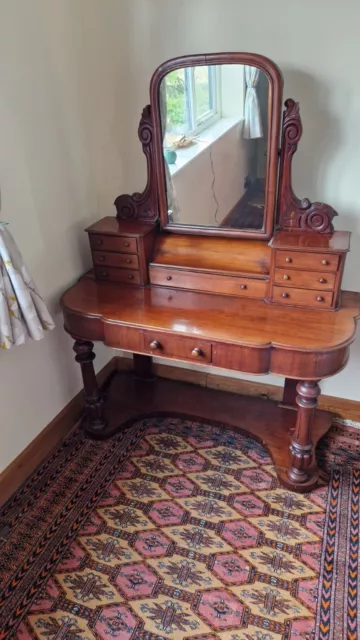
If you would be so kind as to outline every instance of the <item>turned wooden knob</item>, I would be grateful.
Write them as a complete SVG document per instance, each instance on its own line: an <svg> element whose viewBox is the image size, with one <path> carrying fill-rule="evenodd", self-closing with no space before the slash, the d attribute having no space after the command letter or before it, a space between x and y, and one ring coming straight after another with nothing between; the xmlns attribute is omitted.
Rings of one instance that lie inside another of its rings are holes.
<svg viewBox="0 0 360 640"><path fill-rule="evenodd" d="M108 277L108 272L104 271L102 271L101 274L102 277Z"/></svg>
<svg viewBox="0 0 360 640"><path fill-rule="evenodd" d="M286 273L283 277L284 280L289 280L290 278Z"/></svg>
<svg viewBox="0 0 360 640"><path fill-rule="evenodd" d="M131 263L131 259L126 259L126 263L129 264Z"/></svg>
<svg viewBox="0 0 360 640"><path fill-rule="evenodd" d="M288 263L291 263L292 261L293 260L289 257L286 257L285 261Z"/></svg>
<svg viewBox="0 0 360 640"><path fill-rule="evenodd" d="M316 300L319 302L323 302L324 300L325 299L321 296L317 296Z"/></svg>
<svg viewBox="0 0 360 640"><path fill-rule="evenodd" d="M103 244L103 240L101 239L97 239L97 243L98 245L102 245Z"/></svg>
<svg viewBox="0 0 360 640"><path fill-rule="evenodd" d="M330 263L328 261L324 259L323 261L322 259L322 263L323 265L327 265Z"/></svg>
<svg viewBox="0 0 360 640"><path fill-rule="evenodd" d="M129 247L129 245L130 247L129 242L124 242L124 246L127 247Z"/></svg>
<svg viewBox="0 0 360 640"><path fill-rule="evenodd" d="M151 342L149 346L150 346L150 349L154 351L159 349L161 346L159 342L155 340Z"/></svg>
<svg viewBox="0 0 360 640"><path fill-rule="evenodd" d="M195 357L199 357L201 354L201 349L197 348L194 348L191 353L192 356Z"/></svg>
<svg viewBox="0 0 360 640"><path fill-rule="evenodd" d="M128 277L128 279L132 280L134 277L132 274L129 274Z"/></svg>
<svg viewBox="0 0 360 640"><path fill-rule="evenodd" d="M327 282L326 279L322 278L321 277L319 281L321 284L325 284Z"/></svg>
<svg viewBox="0 0 360 640"><path fill-rule="evenodd" d="M172 276L167 276L166 280L167 278L167 281L171 281L172 280Z"/></svg>
<svg viewBox="0 0 360 640"><path fill-rule="evenodd" d="M99 260L100 258L100 261L105 261L105 256L100 256Z"/></svg>
<svg viewBox="0 0 360 640"><path fill-rule="evenodd" d="M246 290L247 289L247 285L246 284L242 284L240 288L242 289L240 290Z"/></svg>
<svg viewBox="0 0 360 640"><path fill-rule="evenodd" d="M282 292L282 297L284 298L288 298L289 296L289 294L284 292L283 294Z"/></svg>

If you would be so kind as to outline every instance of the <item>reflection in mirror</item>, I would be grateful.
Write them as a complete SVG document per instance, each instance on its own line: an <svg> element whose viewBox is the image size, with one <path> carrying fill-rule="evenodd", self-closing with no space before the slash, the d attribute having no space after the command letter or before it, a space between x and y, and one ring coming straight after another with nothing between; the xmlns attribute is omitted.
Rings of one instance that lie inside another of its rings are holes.
<svg viewBox="0 0 360 640"><path fill-rule="evenodd" d="M211 66L198 66L175 70L166 75L160 86L160 114L162 125L168 215L169 223L179 225L190 225L239 229L261 230L264 225L264 213L266 178L266 165L268 138L268 99L269 83L266 75L257 67L234 64Z"/></svg>

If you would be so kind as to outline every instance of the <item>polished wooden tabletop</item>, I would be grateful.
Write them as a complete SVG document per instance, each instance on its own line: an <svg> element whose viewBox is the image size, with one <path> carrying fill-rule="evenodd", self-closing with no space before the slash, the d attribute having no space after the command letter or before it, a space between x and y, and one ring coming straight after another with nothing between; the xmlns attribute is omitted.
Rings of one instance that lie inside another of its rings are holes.
<svg viewBox="0 0 360 640"><path fill-rule="evenodd" d="M360 294L355 292L342 292L341 310L335 311L302 309L271 304L258 300L240 298L151 286L143 288L95 281L90 277L84 277L67 291L62 299L66 328L71 331L71 327L66 324L72 314L99 320L103 323L117 323L128 326L157 330L222 342L263 347L271 345L293 350L310 351L329 351L351 343L355 337L357 319L360 315Z"/></svg>

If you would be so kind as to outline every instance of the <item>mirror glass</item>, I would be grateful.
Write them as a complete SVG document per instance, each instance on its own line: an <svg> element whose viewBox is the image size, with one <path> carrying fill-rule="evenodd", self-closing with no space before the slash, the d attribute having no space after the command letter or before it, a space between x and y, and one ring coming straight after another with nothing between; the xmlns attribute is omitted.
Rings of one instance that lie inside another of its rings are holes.
<svg viewBox="0 0 360 640"><path fill-rule="evenodd" d="M268 104L269 82L266 74L256 67L236 64L188 67L172 71L165 76L161 82L159 99L162 128L168 219L170 224L206 227L220 227L234 229L262 230L264 223L264 213L268 143Z"/></svg>

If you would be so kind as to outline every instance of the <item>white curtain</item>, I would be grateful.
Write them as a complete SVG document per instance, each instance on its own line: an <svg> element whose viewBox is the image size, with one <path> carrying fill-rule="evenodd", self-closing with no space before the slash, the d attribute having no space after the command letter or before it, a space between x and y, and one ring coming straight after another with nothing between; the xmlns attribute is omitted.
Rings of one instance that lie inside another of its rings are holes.
<svg viewBox="0 0 360 640"><path fill-rule="evenodd" d="M166 190L167 194L167 206L169 218L169 221L174 223L179 221L179 206L176 194L169 167L165 157L164 157ZM160 88L160 113L163 141L165 138L166 133L167 117L166 87L166 79L164 78L161 83Z"/></svg>
<svg viewBox="0 0 360 640"><path fill-rule="evenodd" d="M243 130L243 138L248 139L263 138L263 132L260 108L256 87L258 82L260 71L257 67L251 66L245 66L246 93L245 102L244 127Z"/></svg>
<svg viewBox="0 0 360 640"><path fill-rule="evenodd" d="M55 325L29 273L18 248L11 234L7 229L5 223L0 223L0 348L6 349L23 344L28 337L38 341L44 337L44 331L53 329Z"/></svg>

